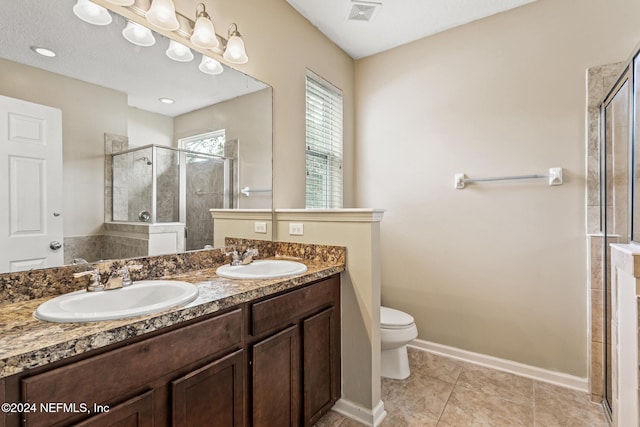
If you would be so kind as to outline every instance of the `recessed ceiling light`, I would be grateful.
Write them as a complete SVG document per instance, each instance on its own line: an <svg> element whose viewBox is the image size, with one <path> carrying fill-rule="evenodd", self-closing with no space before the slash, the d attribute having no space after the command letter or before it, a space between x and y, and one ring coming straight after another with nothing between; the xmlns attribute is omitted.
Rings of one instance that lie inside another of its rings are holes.
<svg viewBox="0 0 640 427"><path fill-rule="evenodd" d="M31 46L31 50L32 50L40 55L47 57L55 57L56 53L53 51L47 48L35 46Z"/></svg>
<svg viewBox="0 0 640 427"><path fill-rule="evenodd" d="M169 98L166 98L162 97L164 98L159 98L159 101L166 104L173 104L174 102L174 100Z"/></svg>

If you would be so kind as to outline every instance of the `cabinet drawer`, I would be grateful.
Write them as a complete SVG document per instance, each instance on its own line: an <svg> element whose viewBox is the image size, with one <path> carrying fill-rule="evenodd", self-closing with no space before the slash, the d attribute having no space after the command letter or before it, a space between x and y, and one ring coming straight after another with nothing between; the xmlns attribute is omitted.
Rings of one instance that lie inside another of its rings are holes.
<svg viewBox="0 0 640 427"><path fill-rule="evenodd" d="M328 279L285 294L268 299L251 305L251 333L255 336L265 332L291 324L306 314L313 312L325 307L333 305L339 291L339 276L334 276Z"/></svg>
<svg viewBox="0 0 640 427"><path fill-rule="evenodd" d="M166 374L221 351L241 345L242 335L242 312L240 308L234 311L96 356L31 377L21 380L21 390L22 400L26 402L38 403L58 402L60 396L65 396L65 403L80 405L108 404ZM51 424L69 418L78 419L81 415L67 412L51 413L36 412L24 414L28 425L38 425Z"/></svg>

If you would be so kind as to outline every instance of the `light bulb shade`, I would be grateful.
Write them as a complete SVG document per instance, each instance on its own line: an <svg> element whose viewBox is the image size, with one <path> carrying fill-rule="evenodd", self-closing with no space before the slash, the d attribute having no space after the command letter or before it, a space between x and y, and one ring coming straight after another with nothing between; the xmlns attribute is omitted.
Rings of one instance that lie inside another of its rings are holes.
<svg viewBox="0 0 640 427"><path fill-rule="evenodd" d="M156 41L153 35L151 30L141 25L129 20L125 28L122 32L123 37L132 44L145 47L154 45Z"/></svg>
<svg viewBox="0 0 640 427"><path fill-rule="evenodd" d="M207 15L205 16L199 16L196 21L190 41L196 46L206 49L211 49L219 47L219 42L216 36L213 23Z"/></svg>
<svg viewBox="0 0 640 427"><path fill-rule="evenodd" d="M135 0L106 0L110 3L121 6L130 6L134 4L135 2Z"/></svg>
<svg viewBox="0 0 640 427"><path fill-rule="evenodd" d="M249 61L245 49L244 43L242 39L239 35L232 35L229 39L225 50L223 56L223 58L232 63L239 64L243 64Z"/></svg>
<svg viewBox="0 0 640 427"><path fill-rule="evenodd" d="M205 74L216 75L220 74L224 71L222 66L219 61L207 56L203 55L202 60L199 66L199 70Z"/></svg>
<svg viewBox="0 0 640 427"><path fill-rule="evenodd" d="M112 18L107 9L88 0L78 0L73 7L73 11L76 16L86 22L95 25L107 25L112 22Z"/></svg>
<svg viewBox="0 0 640 427"><path fill-rule="evenodd" d="M180 26L175 13L175 6L172 0L153 0L151 5L145 16L148 22L158 28L169 31L176 31Z"/></svg>
<svg viewBox="0 0 640 427"><path fill-rule="evenodd" d="M194 56L190 48L187 47L174 40L170 40L169 48L166 51L166 55L171 59L175 61L182 62L188 62L193 60Z"/></svg>

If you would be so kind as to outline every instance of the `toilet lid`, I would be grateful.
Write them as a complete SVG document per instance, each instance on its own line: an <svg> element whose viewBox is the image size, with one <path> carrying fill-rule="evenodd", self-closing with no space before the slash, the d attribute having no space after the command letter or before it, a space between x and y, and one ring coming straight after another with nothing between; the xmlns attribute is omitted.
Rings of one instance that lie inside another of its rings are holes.
<svg viewBox="0 0 640 427"><path fill-rule="evenodd" d="M404 312L394 309L386 307L380 307L381 320L380 322L382 327L392 328L405 327L410 325L414 323L414 318L410 315Z"/></svg>

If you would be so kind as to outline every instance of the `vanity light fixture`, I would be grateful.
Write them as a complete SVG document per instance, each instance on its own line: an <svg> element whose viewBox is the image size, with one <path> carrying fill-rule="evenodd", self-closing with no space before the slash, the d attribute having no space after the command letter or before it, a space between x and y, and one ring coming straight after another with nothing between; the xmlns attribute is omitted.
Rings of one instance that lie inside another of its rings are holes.
<svg viewBox="0 0 640 427"><path fill-rule="evenodd" d="M56 56L55 52L47 48L35 46L31 46L30 49L36 53L43 56L52 58Z"/></svg>
<svg viewBox="0 0 640 427"><path fill-rule="evenodd" d="M205 55L203 55L199 68L200 71L206 74L212 75L216 75L220 74L224 71L222 66L219 61Z"/></svg>
<svg viewBox="0 0 640 427"><path fill-rule="evenodd" d="M168 49L166 51L166 55L171 59L175 61L182 62L188 62L194 59L194 56L190 48L174 40L170 40Z"/></svg>
<svg viewBox="0 0 640 427"><path fill-rule="evenodd" d="M248 62L248 58L243 40L236 23L232 23L228 30L227 39L216 34L214 26L210 16L206 11L205 3L199 3L196 7L196 22L176 12L173 0L151 0L151 4L146 13L140 11L136 3L139 0L105 0L119 6L131 8L138 14L143 14L151 26L164 31L178 31L180 37L186 36L176 15L180 15L182 21L186 20L193 29L189 41L196 47L202 49L211 49L216 55L221 53L220 45L222 40L223 50L222 57L227 61L234 64L244 64ZM73 9L74 14L84 21L96 25L108 25L113 21L109 10L88 0L78 0ZM155 38L150 29L145 26L129 20L122 33L125 39L138 46L150 46L155 44ZM164 33L170 40L169 47L166 51L167 56L173 60L180 62L190 62L194 57L190 48L174 40L173 37ZM199 69L203 72L209 74L218 74L224 71L220 63L204 54Z"/></svg>
<svg viewBox="0 0 640 427"><path fill-rule="evenodd" d="M192 35L191 35L190 40L194 45L206 49L214 49L219 47L219 42L217 38L212 20L207 12L204 4L200 3L196 8L196 19Z"/></svg>
<svg viewBox="0 0 640 427"><path fill-rule="evenodd" d="M125 39L131 43L135 45L146 47L154 45L156 41L150 29L132 21L128 21L126 27L123 29L122 34Z"/></svg>
<svg viewBox="0 0 640 427"><path fill-rule="evenodd" d="M175 6L172 0L153 0L149 9L145 15L147 21L157 28L169 31L174 31L178 30L180 26L176 16Z"/></svg>
<svg viewBox="0 0 640 427"><path fill-rule="evenodd" d="M225 50L223 54L223 58L232 63L237 64L243 64L248 62L248 58L245 49L244 43L240 33L237 28L237 24L232 23L228 31L228 39Z"/></svg>
<svg viewBox="0 0 640 427"><path fill-rule="evenodd" d="M110 3L121 6L132 6L135 2L135 0L106 0Z"/></svg>
<svg viewBox="0 0 640 427"><path fill-rule="evenodd" d="M112 18L107 9L88 0L77 0L76 4L73 7L73 11L76 16L86 22L95 25L107 25L112 22Z"/></svg>

